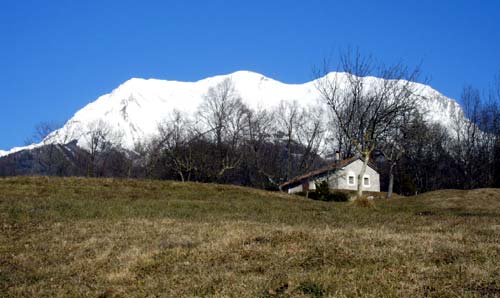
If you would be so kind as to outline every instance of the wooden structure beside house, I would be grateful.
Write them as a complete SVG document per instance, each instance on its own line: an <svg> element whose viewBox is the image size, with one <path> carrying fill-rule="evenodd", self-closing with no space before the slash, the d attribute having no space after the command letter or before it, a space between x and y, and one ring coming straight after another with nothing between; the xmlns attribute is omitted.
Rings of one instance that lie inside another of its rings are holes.
<svg viewBox="0 0 500 298"><path fill-rule="evenodd" d="M355 157L344 160L337 161L325 167L305 174L294 178L280 185L280 190L290 193L314 191L316 187L316 183L326 180L332 190L357 190L358 182L358 175L360 174L363 163L363 159L360 157ZM380 192L380 176L373 164L369 162L362 180L364 191Z"/></svg>

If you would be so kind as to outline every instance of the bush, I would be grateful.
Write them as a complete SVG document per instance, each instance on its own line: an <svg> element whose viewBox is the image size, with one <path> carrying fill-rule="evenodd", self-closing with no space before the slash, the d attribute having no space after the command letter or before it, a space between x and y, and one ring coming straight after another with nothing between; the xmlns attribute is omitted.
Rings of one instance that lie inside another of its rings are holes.
<svg viewBox="0 0 500 298"><path fill-rule="evenodd" d="M369 199L365 196L364 196L360 198L356 198L354 201L354 205L357 207L366 208L374 208L375 206L375 205L374 201Z"/></svg>
<svg viewBox="0 0 500 298"><path fill-rule="evenodd" d="M317 193L313 191L306 192L302 191L299 192L293 193L300 196L309 198L315 200L319 200L319 197Z"/></svg>
<svg viewBox="0 0 500 298"><path fill-rule="evenodd" d="M329 186L326 180L316 184L316 190L314 191L305 192L303 191L295 193L295 194L300 196L307 197L314 200L326 201L345 202L349 200L349 196L347 193L339 191L330 192Z"/></svg>
<svg viewBox="0 0 500 298"><path fill-rule="evenodd" d="M406 196L408 196L415 195L417 190L416 186L414 182L409 175L404 175L400 186L400 193Z"/></svg>
<svg viewBox="0 0 500 298"><path fill-rule="evenodd" d="M324 199L326 201L345 202L347 202L349 199L349 195L343 192L339 191L335 191L327 195Z"/></svg>
<svg viewBox="0 0 500 298"><path fill-rule="evenodd" d="M306 281L299 284L298 289L302 291L302 293L311 297L318 298L320 298L324 296L326 292L321 285L318 284L310 281Z"/></svg>
<svg viewBox="0 0 500 298"><path fill-rule="evenodd" d="M349 196L346 193L339 191L330 192L329 183L325 180L324 180L319 183L316 183L316 191L317 199L319 200L326 201L345 202L349 200Z"/></svg>
<svg viewBox="0 0 500 298"><path fill-rule="evenodd" d="M299 191L301 192L296 192L293 194L300 196L306 197L307 195L307 193L303 191Z"/></svg>
<svg viewBox="0 0 500 298"><path fill-rule="evenodd" d="M319 183L317 181L315 184L316 189L315 193L317 194L319 200L325 200L325 202L330 194L330 191L328 183L326 180L324 180Z"/></svg>

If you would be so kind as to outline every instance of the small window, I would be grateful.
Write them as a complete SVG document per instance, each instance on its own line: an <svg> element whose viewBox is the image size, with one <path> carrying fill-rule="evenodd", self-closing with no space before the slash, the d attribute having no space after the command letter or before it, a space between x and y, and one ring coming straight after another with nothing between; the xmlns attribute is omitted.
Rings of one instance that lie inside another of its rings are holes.
<svg viewBox="0 0 500 298"><path fill-rule="evenodd" d="M354 180L354 176L353 175L349 175L351 176L348 176L348 183L349 185L353 185L355 184Z"/></svg>
<svg viewBox="0 0 500 298"><path fill-rule="evenodd" d="M369 177L364 177L364 183L363 181L364 186L370 186L370 182Z"/></svg>

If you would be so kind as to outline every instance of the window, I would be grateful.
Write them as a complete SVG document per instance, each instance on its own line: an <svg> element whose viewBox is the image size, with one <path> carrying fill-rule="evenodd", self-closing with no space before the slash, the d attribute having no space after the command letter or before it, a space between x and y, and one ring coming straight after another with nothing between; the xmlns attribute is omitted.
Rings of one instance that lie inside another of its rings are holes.
<svg viewBox="0 0 500 298"><path fill-rule="evenodd" d="M364 180L363 185L366 186L370 186L370 181L369 177L365 176L363 182Z"/></svg>
<svg viewBox="0 0 500 298"><path fill-rule="evenodd" d="M348 178L348 183L349 185L353 185L355 184L354 175L349 175Z"/></svg>

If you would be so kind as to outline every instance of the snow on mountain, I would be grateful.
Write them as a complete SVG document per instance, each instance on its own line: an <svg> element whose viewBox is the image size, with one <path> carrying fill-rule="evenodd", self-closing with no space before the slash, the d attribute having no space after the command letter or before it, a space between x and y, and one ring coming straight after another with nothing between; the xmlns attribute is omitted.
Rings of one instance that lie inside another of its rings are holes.
<svg viewBox="0 0 500 298"><path fill-rule="evenodd" d="M1 157L17 152L24 150L30 150L40 146L44 144L43 141L42 143L29 145L28 146L16 147L12 148L9 150L8 151L0 150L0 157Z"/></svg>
<svg viewBox="0 0 500 298"><path fill-rule="evenodd" d="M67 122L65 126L48 137L49 142L65 143L73 139L79 139L79 145L85 146L84 141L80 141L89 124L96 121L102 120L114 129L122 133L122 146L130 150L136 142L155 134L159 123L168 117L174 109L192 115L197 110L209 88L214 86L226 79L230 78L243 101L253 108L271 108L278 105L281 100L296 100L303 104L312 104L317 100L317 94L313 82L299 85L285 84L256 73L244 71L240 71L229 75L217 76L201 80L197 82L182 82L151 79L131 79L121 85L110 93L102 96L79 111Z"/></svg>
<svg viewBox="0 0 500 298"><path fill-rule="evenodd" d="M101 96L80 110L60 129L52 133L41 143L24 147L14 148L9 151L0 151L0 156L50 143L67 143L76 139L80 146L86 147L84 135L88 130L89 125L98 121L102 121L115 130L120 132L123 148L132 149L135 143L155 134L158 123L167 118L173 110L179 110L193 116L209 88L215 86L227 78L231 78L236 90L246 104L253 108L273 109L282 101L296 101L303 106L320 105L318 92L315 87L315 80L301 84L286 84L253 72L245 71L239 71L231 74L211 77L195 82L183 82L152 79L145 79L135 78L128 80L110 93ZM422 103L420 109L428 120L439 122L447 127L451 127L451 119L456 115L461 115L461 108L455 101L444 96L435 90L428 86L415 83L420 91L420 94L426 98ZM329 76L346 76L342 73L330 73ZM377 78L369 78L374 81L381 80Z"/></svg>

